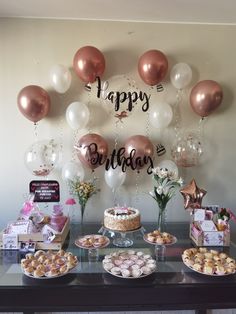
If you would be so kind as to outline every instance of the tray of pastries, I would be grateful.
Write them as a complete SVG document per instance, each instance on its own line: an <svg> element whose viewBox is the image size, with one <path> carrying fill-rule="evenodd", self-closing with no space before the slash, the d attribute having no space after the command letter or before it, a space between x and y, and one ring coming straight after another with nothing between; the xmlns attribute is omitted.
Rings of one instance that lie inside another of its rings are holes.
<svg viewBox="0 0 236 314"><path fill-rule="evenodd" d="M75 240L75 245L81 248L88 249L92 249L103 248L109 245L110 241L108 237L102 235L92 234L90 235L88 235L82 236Z"/></svg>
<svg viewBox="0 0 236 314"><path fill-rule="evenodd" d="M147 276L155 272L156 268L156 262L150 255L145 253L141 251L129 250L127 251L123 250L119 250L119 251L106 255L103 260L103 266L104 270L114 276L121 278L129 279L142 278Z"/></svg>
<svg viewBox="0 0 236 314"><path fill-rule="evenodd" d="M25 255L25 258L21 259L21 269L25 275L31 278L43 279L47 279L59 277L63 276L69 273L72 269L76 267L78 263L77 256L73 255L71 252L67 252L63 250L55 251L46 251L40 250L34 253L29 253Z"/></svg>
<svg viewBox="0 0 236 314"><path fill-rule="evenodd" d="M190 248L185 250L182 255L182 259L184 264L189 268L194 271L205 275L214 276L223 276L230 275L235 273L236 266L235 259L223 252L220 252L216 250L208 249L204 247L197 248Z"/></svg>
<svg viewBox="0 0 236 314"><path fill-rule="evenodd" d="M155 230L149 233L146 233L143 238L145 242L156 245L171 245L177 242L177 238L169 233L165 232L160 232L159 230Z"/></svg>

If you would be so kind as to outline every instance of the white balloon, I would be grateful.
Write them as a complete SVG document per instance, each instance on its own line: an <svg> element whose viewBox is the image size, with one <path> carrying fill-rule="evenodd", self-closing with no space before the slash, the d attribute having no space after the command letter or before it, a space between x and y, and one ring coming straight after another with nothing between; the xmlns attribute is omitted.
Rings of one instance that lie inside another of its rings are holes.
<svg viewBox="0 0 236 314"><path fill-rule="evenodd" d="M169 169L167 170L173 172L174 172L177 178L178 176L178 168L176 164L171 160L162 160L158 165L158 167L163 168Z"/></svg>
<svg viewBox="0 0 236 314"><path fill-rule="evenodd" d="M90 113L89 110L86 105L80 102L72 102L68 107L66 111L66 119L69 126L74 130L81 129L85 128L89 120Z"/></svg>
<svg viewBox="0 0 236 314"><path fill-rule="evenodd" d="M79 177L81 181L82 180L84 179L84 175L85 175L83 166L80 163L72 161L69 161L63 166L62 171L62 179L66 181L69 180L73 180L77 177Z"/></svg>
<svg viewBox="0 0 236 314"><path fill-rule="evenodd" d="M25 153L24 158L25 164L27 168L33 175L38 176L46 176L52 172L57 164L59 160L60 152L60 146L58 142L53 139L49 140L46 140L38 141L34 143L29 147Z"/></svg>
<svg viewBox="0 0 236 314"><path fill-rule="evenodd" d="M171 106L167 103L163 102L160 102L156 104L150 109L149 115L150 123L153 127L158 128L164 128L168 126L172 120L173 116L173 114Z"/></svg>
<svg viewBox="0 0 236 314"><path fill-rule="evenodd" d="M108 171L105 171L105 180L107 184L111 189L115 190L121 186L124 182L126 177L126 173L122 171L121 167L118 167L114 169L110 167Z"/></svg>
<svg viewBox="0 0 236 314"><path fill-rule="evenodd" d="M55 65L51 68L50 73L50 80L51 84L55 90L59 93L65 93L69 88L71 84L71 74L69 70L63 65L58 64L60 65Z"/></svg>
<svg viewBox="0 0 236 314"><path fill-rule="evenodd" d="M192 78L192 71L189 65L185 63L179 63L175 65L172 68L170 72L170 76L171 82L174 87L178 89L182 89L188 85L191 82Z"/></svg>

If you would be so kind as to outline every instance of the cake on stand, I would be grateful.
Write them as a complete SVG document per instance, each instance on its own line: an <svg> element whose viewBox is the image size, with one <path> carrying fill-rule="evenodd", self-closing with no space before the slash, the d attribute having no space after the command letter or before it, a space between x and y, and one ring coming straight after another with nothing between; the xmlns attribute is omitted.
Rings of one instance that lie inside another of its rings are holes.
<svg viewBox="0 0 236 314"><path fill-rule="evenodd" d="M142 236L144 236L145 230L143 226L137 229L128 231L122 231L112 230L106 227L103 226L99 229L98 233L100 233L105 236L107 234L111 235L109 236L113 238L113 245L123 248L130 247L133 245L133 240L127 235L132 235L137 232L141 232Z"/></svg>

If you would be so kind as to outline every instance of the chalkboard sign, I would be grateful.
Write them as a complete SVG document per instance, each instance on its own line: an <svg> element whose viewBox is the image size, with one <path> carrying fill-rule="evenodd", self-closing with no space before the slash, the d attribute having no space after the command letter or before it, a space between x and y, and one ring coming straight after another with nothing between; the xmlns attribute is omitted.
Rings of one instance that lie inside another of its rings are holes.
<svg viewBox="0 0 236 314"><path fill-rule="evenodd" d="M35 181L31 181L29 186L30 192L34 194L34 202L59 202L60 200L60 189L59 184L57 181L53 180L33 180Z"/></svg>

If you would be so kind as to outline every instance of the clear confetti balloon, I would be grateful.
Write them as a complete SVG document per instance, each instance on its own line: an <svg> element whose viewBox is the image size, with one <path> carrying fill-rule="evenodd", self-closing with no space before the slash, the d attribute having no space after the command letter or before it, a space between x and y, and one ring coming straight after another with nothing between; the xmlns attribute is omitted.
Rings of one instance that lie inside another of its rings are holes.
<svg viewBox="0 0 236 314"><path fill-rule="evenodd" d="M55 167L57 164L59 160L60 152L60 146L58 142L57 142L53 139L49 140L46 140L38 141L32 144L27 150L24 157L25 164L27 168L33 175L38 176L46 176L51 173L51 172Z"/></svg>
<svg viewBox="0 0 236 314"><path fill-rule="evenodd" d="M199 135L193 132L186 132L179 136L172 146L171 153L174 160L178 167L192 167L198 165L200 161L200 157L201 157L203 153L203 149L201 139Z"/></svg>

